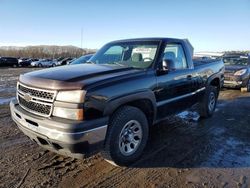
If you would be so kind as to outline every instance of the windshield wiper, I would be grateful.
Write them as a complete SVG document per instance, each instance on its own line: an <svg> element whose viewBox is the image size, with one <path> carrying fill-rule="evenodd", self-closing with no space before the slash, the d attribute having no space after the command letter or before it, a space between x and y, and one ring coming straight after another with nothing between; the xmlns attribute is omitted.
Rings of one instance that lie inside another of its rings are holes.
<svg viewBox="0 0 250 188"><path fill-rule="evenodd" d="M120 62L110 62L108 63L104 63L107 65L116 65L129 67L127 65L119 63Z"/></svg>
<svg viewBox="0 0 250 188"><path fill-rule="evenodd" d="M112 63L118 65L122 66L126 66L127 65L119 63L117 62Z"/></svg>
<svg viewBox="0 0 250 188"><path fill-rule="evenodd" d="M89 61L88 61L85 63L91 64L95 64L95 62Z"/></svg>

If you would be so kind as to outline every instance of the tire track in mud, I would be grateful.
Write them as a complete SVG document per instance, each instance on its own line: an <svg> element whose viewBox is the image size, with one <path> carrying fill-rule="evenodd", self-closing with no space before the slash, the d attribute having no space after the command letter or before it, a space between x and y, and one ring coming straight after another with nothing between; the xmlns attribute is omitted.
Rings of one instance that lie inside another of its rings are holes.
<svg viewBox="0 0 250 188"><path fill-rule="evenodd" d="M3 113L1 114L0 115L0 119L10 117L10 113Z"/></svg>
<svg viewBox="0 0 250 188"><path fill-rule="evenodd" d="M102 178L98 183L93 185L92 184L86 185L89 187L95 186L99 187L103 186L102 184L111 180L112 183L107 184L110 185L114 184L114 187L119 186L117 185L121 184L121 181L119 177L130 176L127 178L130 178L134 176L134 175L139 173L140 171L140 169L138 168L132 168L120 167L116 167L109 172L108 176ZM132 165L132 166L136 166L138 164L154 155L156 153L163 149L161 148L157 149L159 150L153 150L153 154L152 151L148 151L145 157L144 157L137 162ZM178 126L171 127L169 131L171 132L178 128ZM112 179L114 178L118 180L117 181L113 181ZM123 182L127 180L122 181Z"/></svg>
<svg viewBox="0 0 250 188"><path fill-rule="evenodd" d="M104 182L108 179L113 177L120 173L125 169L127 170L123 173L127 173L134 169L129 169L129 170L124 167L116 167L111 165L105 161L104 160L100 160L102 161L99 161L92 166L87 169L86 170L84 173L77 175L77 177L84 177L89 174L92 176L90 181L84 181L84 183L80 183L80 185L84 187L87 186L87 187L96 186L97 184L101 184L99 182ZM171 132L179 127L180 126L176 125L168 128L168 131ZM90 173L96 171L93 169L101 169L101 171L95 170L98 172L96 173ZM150 151L147 152L149 153L145 155L147 155L152 152ZM174 124L173 120L170 124ZM93 184L93 179L95 179L94 183ZM102 174L105 174L105 176L102 176ZM98 179L98 183L96 180ZM103 170L104 172L104 173L102 172ZM72 180L75 181L75 180L76 179ZM140 170L139 168L138 171Z"/></svg>
<svg viewBox="0 0 250 188"><path fill-rule="evenodd" d="M6 148L13 147L15 145L21 145L25 143L29 143L31 141L29 140L25 137L22 138L18 138L10 140L4 141L5 142L0 142L0 149L3 150L8 149Z"/></svg>
<svg viewBox="0 0 250 188"><path fill-rule="evenodd" d="M155 182L157 182L156 179L168 179L168 183L172 182L174 179L174 177L171 178L168 173L163 173L165 172L169 172L169 168L165 168L158 170L152 170L152 168L149 168L145 170L145 168L138 168L137 166L143 166L142 164L146 162L147 160L151 159L159 153L168 148L169 144L165 143L158 148L155 150L154 148L152 151L148 151L148 154L141 159L130 167L128 168L121 168L117 167L113 169L113 170L109 172L108 176L102 177L102 179L98 179L98 182L91 183L84 186L91 187L107 187L105 186L113 187L117 187L123 185L123 186L127 184L129 187L130 183L134 183L134 179L142 178L146 178L146 182L148 184ZM184 156L181 156L174 161L173 162L173 166L175 166L183 161L198 150L201 146L198 144L193 144L198 146L187 152L186 152ZM208 129L207 129L198 137L196 137L196 143L199 143L199 140L203 138L212 128ZM176 171L175 169L173 173L177 173L177 169ZM171 130L177 129L179 127L176 127ZM172 140L172 137L168 139ZM172 134L172 132L169 133Z"/></svg>
<svg viewBox="0 0 250 188"><path fill-rule="evenodd" d="M80 163L79 170L71 174L69 174L65 177L64 177L62 181L59 185L59 187L66 187L64 188L73 187L85 187L98 179L103 177L108 173L114 169L115 167L106 163L100 156L98 158L98 156L93 159L94 160L88 161L84 161Z"/></svg>

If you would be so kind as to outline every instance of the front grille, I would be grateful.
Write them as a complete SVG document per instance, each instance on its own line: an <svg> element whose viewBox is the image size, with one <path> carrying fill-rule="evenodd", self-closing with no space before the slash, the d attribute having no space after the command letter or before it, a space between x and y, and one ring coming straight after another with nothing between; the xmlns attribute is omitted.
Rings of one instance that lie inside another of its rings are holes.
<svg viewBox="0 0 250 188"><path fill-rule="evenodd" d="M19 95L19 102L21 106L25 107L25 109L27 109L34 113L38 113L42 115L46 115L46 116L50 115L51 110L52 106L44 104L37 103L33 102L32 101L28 102L21 97Z"/></svg>
<svg viewBox="0 0 250 188"><path fill-rule="evenodd" d="M224 74L225 73L228 74L232 74L232 76L235 72L235 70L225 70Z"/></svg>
<svg viewBox="0 0 250 188"><path fill-rule="evenodd" d="M39 90L29 88L19 84L18 89L20 91L24 93L28 93L33 96L36 97L44 99L53 100L54 96L54 93L53 92L49 92L45 91L39 89Z"/></svg>
<svg viewBox="0 0 250 188"><path fill-rule="evenodd" d="M230 81L234 81L236 79L234 77L226 76L225 75L225 80Z"/></svg>
<svg viewBox="0 0 250 188"><path fill-rule="evenodd" d="M18 100L21 107L26 110L32 113L42 116L47 117L51 115L52 111L53 103L56 95L56 91L45 90L36 88L32 88L28 86L18 83L17 87L18 89L17 90Z"/></svg>
<svg viewBox="0 0 250 188"><path fill-rule="evenodd" d="M230 71L232 72L228 71L226 72L225 70L224 74L225 80L230 81L234 81L235 79L234 72L236 71Z"/></svg>

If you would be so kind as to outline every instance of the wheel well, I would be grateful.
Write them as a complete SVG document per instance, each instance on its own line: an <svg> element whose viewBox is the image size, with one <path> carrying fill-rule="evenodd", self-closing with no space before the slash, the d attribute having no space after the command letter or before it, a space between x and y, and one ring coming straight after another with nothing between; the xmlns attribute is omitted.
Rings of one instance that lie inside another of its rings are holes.
<svg viewBox="0 0 250 188"><path fill-rule="evenodd" d="M149 125L152 125L154 120L154 110L152 102L148 99L139 99L141 100L137 100L126 103L122 105L122 106L126 105L135 107L141 110L145 115L148 121Z"/></svg>
<svg viewBox="0 0 250 188"><path fill-rule="evenodd" d="M220 82L219 78L214 78L210 83L210 85L216 87L218 92L219 92L220 88Z"/></svg>

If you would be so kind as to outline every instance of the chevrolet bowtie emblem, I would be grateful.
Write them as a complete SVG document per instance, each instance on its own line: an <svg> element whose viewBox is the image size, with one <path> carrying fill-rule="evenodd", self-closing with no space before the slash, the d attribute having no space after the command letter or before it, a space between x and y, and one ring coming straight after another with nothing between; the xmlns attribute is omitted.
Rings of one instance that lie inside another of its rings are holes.
<svg viewBox="0 0 250 188"><path fill-rule="evenodd" d="M32 100L32 98L30 94L29 93L27 93L25 94L24 95L25 102L26 100L28 102Z"/></svg>

